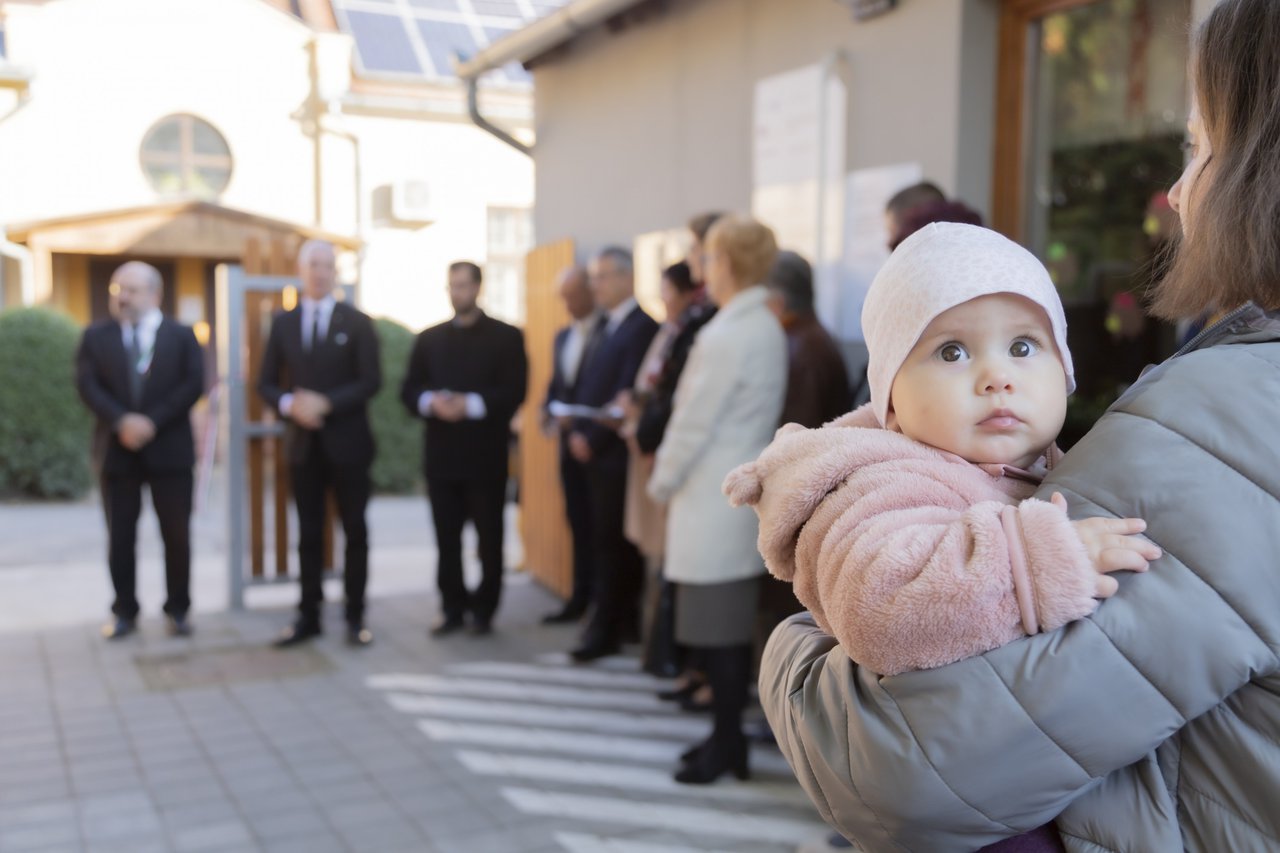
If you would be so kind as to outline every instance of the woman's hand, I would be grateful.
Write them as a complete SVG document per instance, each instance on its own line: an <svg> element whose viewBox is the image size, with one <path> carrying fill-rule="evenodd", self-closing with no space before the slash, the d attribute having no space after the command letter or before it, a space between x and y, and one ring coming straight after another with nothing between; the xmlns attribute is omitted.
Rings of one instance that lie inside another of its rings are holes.
<svg viewBox="0 0 1280 853"><path fill-rule="evenodd" d="M1146 521L1136 518L1113 519L1095 517L1072 522L1076 532L1084 545L1089 558L1098 573L1095 598L1110 598L1118 589L1118 583L1109 573L1122 570L1146 572L1150 562L1163 554L1158 546L1139 536L1146 528ZM1066 512L1068 501L1059 493L1054 493L1050 501Z"/></svg>

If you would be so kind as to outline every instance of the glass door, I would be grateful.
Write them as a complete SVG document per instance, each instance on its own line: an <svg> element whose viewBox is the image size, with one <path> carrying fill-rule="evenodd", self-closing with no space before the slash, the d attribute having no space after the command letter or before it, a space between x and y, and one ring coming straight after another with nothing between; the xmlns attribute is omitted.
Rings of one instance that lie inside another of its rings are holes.
<svg viewBox="0 0 1280 853"><path fill-rule="evenodd" d="M1173 330L1142 315L1142 291L1153 275L1153 262L1177 225L1164 195L1180 172L1189 94L1186 72L1191 0L1010 0L1002 9L998 142L993 217L996 227L1024 243L1046 263L1067 308L1069 336L1079 387L1070 409L1066 443L1081 434L1146 365L1172 352Z"/></svg>

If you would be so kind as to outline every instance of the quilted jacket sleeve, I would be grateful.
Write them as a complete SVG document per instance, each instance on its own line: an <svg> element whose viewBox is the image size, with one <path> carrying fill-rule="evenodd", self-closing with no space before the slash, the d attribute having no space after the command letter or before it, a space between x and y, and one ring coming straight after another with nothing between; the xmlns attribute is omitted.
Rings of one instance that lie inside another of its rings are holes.
<svg viewBox="0 0 1280 853"><path fill-rule="evenodd" d="M881 678L855 665L803 614L780 625L769 642L761 669L760 697L780 745L806 790L829 822L870 850L962 851L1026 831L1057 817L1081 795L1147 756L1194 718L1213 708L1245 684L1280 668L1280 588L1270 555L1280 553L1280 472L1271 432L1280 417L1280 345L1218 347L1170 361L1135 385L1065 459L1039 493L1045 499L1056 489L1068 496L1073 515L1147 518L1149 535L1165 552L1148 574L1120 576L1120 591L1088 618L939 669Z"/></svg>

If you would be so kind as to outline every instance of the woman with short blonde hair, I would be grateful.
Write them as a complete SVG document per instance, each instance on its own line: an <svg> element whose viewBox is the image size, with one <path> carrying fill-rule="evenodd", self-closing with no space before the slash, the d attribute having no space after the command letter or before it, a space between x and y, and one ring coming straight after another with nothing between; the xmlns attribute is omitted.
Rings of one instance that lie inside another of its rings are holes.
<svg viewBox="0 0 1280 853"><path fill-rule="evenodd" d="M677 782L707 784L729 770L744 779L747 775L747 747L740 720L746 703L752 663L751 647L763 562L757 550L757 518L750 509L729 507L720 489L727 472L756 457L771 440L782 408L788 365L784 333L766 303L767 295L761 284L777 252L773 231L749 217L727 216L718 220L706 236L704 265L708 295L720 308L698 335L676 391L674 410L656 457L648 491L655 500L669 503L665 576L676 584L676 640L700 653L712 691L713 731L710 739L686 752L686 763L676 774Z"/></svg>

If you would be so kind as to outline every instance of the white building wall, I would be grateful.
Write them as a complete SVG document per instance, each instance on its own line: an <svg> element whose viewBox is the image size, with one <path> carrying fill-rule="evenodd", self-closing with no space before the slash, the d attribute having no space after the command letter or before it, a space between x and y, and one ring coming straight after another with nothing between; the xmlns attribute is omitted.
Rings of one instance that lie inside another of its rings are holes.
<svg viewBox="0 0 1280 853"><path fill-rule="evenodd" d="M366 114L340 114L338 103L350 84L350 40L339 34L319 34L257 0L64 0L40 6L8 5L6 29L9 62L35 70L30 102L0 125L0 225L149 205L161 201L140 168L139 151L145 133L158 119L173 113L191 113L213 124L228 141L234 162L231 182L218 201L226 206L365 239L360 298L365 309L417 328L443 320L451 314L445 290L447 265L458 258L485 263L487 210L491 207L533 208L533 161L471 125L460 111L456 118L387 118ZM436 217L430 225L412 228L376 219L372 200L376 187L404 180L423 180L430 186ZM324 133L321 151L321 222L316 222L315 147L303 112L312 88L309 43L320 39L320 97L332 107L323 126L357 137L361 174L358 222L355 165L357 147L339 133Z"/></svg>

